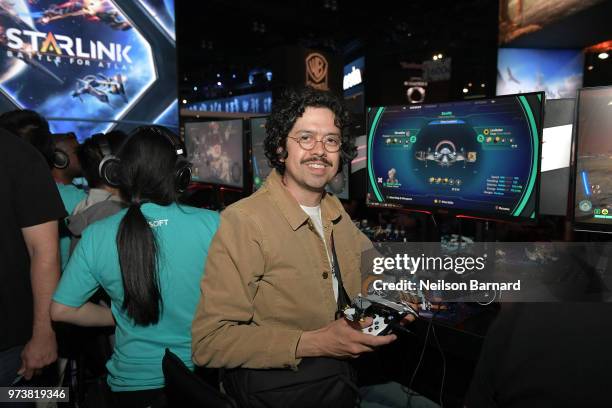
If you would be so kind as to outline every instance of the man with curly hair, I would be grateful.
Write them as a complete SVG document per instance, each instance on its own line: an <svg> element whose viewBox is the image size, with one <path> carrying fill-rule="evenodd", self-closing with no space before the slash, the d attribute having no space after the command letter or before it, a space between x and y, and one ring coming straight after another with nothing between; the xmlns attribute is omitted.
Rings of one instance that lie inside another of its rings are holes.
<svg viewBox="0 0 612 408"><path fill-rule="evenodd" d="M334 387L342 386L342 381L332 379L330 384L309 378L315 385L305 392L286 383L296 376L312 371L326 371L329 366L329 375L350 380L352 374L345 361L395 341L395 334L377 337L362 333L360 329L371 324L371 319L354 326L336 312L359 293L361 253L372 245L354 225L337 198L325 192L325 186L338 172L344 161L353 159L356 150L353 139L348 135L348 114L339 99L331 93L308 88L285 92L275 105L266 125L265 151L273 170L261 190L229 207L222 213L220 227L211 245L202 286L202 295L193 324L193 358L196 364L211 367L230 369L224 383L226 390L237 398L241 406L269 406L271 400L278 406L351 405L355 402L342 391L335 394ZM257 383L265 388L291 386L292 392L267 398ZM264 369L280 369L282 379L267 377ZM250 371L249 383L245 385L240 374ZM295 378L303 384L306 380L301 377Z"/></svg>

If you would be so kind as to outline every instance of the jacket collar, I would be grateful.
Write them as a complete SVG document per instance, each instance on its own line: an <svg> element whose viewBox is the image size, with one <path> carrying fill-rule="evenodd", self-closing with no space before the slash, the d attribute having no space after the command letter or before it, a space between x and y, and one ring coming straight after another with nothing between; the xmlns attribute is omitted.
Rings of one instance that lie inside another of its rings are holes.
<svg viewBox="0 0 612 408"><path fill-rule="evenodd" d="M271 198L294 231L307 222L309 217L302 209L297 201L286 188L283 183L281 175L274 169L267 178L265 184L265 188L270 194ZM339 203L326 193L324 193L321 203L321 209L322 219L324 223L334 223L340 219L342 214L339 207Z"/></svg>

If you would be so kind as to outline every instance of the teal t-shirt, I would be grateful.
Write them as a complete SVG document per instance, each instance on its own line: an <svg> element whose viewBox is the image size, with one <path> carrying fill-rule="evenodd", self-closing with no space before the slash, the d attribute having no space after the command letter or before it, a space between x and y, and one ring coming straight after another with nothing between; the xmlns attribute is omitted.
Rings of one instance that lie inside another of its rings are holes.
<svg viewBox="0 0 612 408"><path fill-rule="evenodd" d="M159 279L163 305L158 324L146 326L135 325L122 308L124 294L116 244L116 237L119 225L127 209L95 223L87 228L72 255L53 297L54 301L73 307L78 307L85 303L101 285L112 299L111 309L116 322L116 335L114 352L107 364L109 385L113 391L132 391L159 388L165 386L161 363L166 347L177 354L188 367L193 368L191 345L191 325L200 296L200 284L210 243L218 227L220 217L216 212L174 204L165 207L149 203L142 205L141 209L155 233L158 245Z"/></svg>
<svg viewBox="0 0 612 408"><path fill-rule="evenodd" d="M56 183L65 208L68 214L72 214L73 210L79 202L87 197L87 194L82 190L71 184ZM62 237L59 244L60 248L60 259L62 272L64 270L68 261L70 254L70 237Z"/></svg>

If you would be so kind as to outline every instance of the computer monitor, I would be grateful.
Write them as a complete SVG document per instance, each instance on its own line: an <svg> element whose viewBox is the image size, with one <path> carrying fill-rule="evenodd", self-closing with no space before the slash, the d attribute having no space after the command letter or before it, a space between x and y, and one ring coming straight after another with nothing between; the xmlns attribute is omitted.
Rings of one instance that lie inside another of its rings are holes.
<svg viewBox="0 0 612 408"><path fill-rule="evenodd" d="M581 50L571 50L564 49L558 50L536 49L500 48L498 52L497 84L496 95L503 95L539 91L545 91L547 100L562 98L575 98L577 91L583 84L584 55Z"/></svg>
<svg viewBox="0 0 612 408"><path fill-rule="evenodd" d="M573 127L575 112L575 98L565 99L547 100L545 106L541 167L540 196L540 215L566 216L569 198L570 168Z"/></svg>
<svg viewBox="0 0 612 408"><path fill-rule="evenodd" d="M537 215L539 163L541 145L543 92L486 99L444 103L370 108L368 114L368 187L367 202L369 206L417 209L496 219L529 220Z"/></svg>
<svg viewBox="0 0 612 408"><path fill-rule="evenodd" d="M188 159L193 165L193 180L199 182L229 186L243 189L244 183L244 169L243 164L244 160L243 125L242 120L224 120L222 121L196 122L189 122L185 124L185 144Z"/></svg>
<svg viewBox="0 0 612 408"><path fill-rule="evenodd" d="M266 135L265 123L267 119L264 117L259 118L252 118L250 120L252 155L252 173L253 191L258 190L263 184L271 171L268 160L265 154L264 143Z"/></svg>
<svg viewBox="0 0 612 408"><path fill-rule="evenodd" d="M577 105L576 138L576 164L573 220L576 230L586 230L612 232L612 87L581 89L578 94Z"/></svg>

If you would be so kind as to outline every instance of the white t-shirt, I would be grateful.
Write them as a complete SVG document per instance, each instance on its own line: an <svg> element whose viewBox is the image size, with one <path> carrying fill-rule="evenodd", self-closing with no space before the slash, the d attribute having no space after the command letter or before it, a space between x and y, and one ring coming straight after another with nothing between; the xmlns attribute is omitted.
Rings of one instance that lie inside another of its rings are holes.
<svg viewBox="0 0 612 408"><path fill-rule="evenodd" d="M333 282L332 280L334 295L337 302L338 296L338 282L334 265L325 240L325 236L323 232L323 229L320 204L319 206L311 207L300 205L300 206L312 220L316 229L323 241L325 247L328 260L332 274Z"/></svg>

